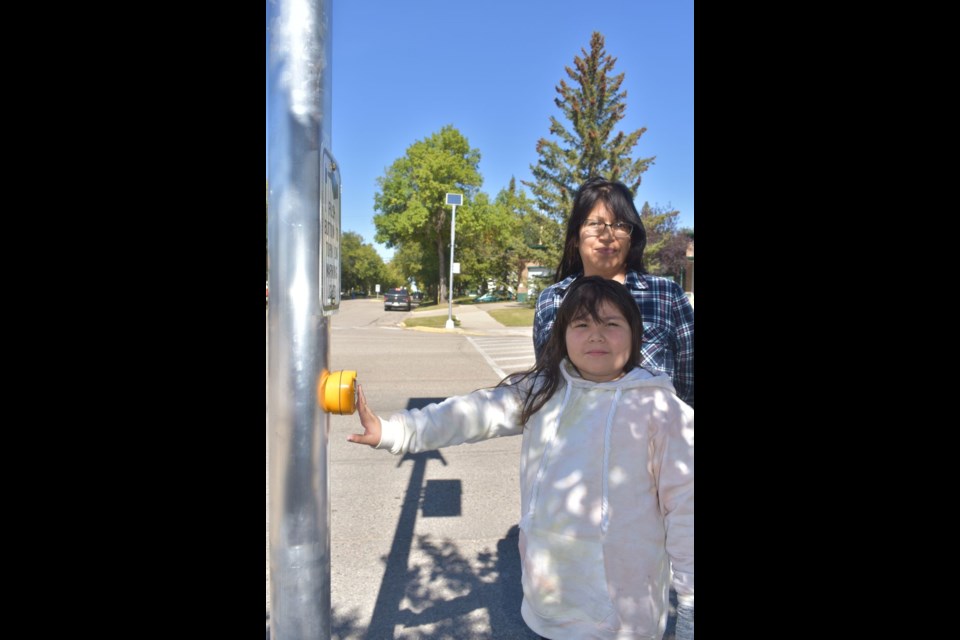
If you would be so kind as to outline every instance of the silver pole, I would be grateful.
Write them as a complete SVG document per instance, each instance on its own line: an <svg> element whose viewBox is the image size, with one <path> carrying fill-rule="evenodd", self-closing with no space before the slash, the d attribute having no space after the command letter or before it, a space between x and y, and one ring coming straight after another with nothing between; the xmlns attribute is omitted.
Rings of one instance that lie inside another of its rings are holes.
<svg viewBox="0 0 960 640"><path fill-rule="evenodd" d="M451 236L450 259L450 263L448 287L448 319L445 325L445 329L451 329L455 328L452 318L453 274L454 249L455 233L456 205L452 205L453 209L451 224Z"/></svg>
<svg viewBox="0 0 960 640"><path fill-rule="evenodd" d="M331 146L331 0L267 0L268 66L268 147L269 217L268 404L270 572L270 631L272 640L327 639L331 636L330 557L328 463L329 416L318 405L317 384L329 361L329 317L323 314L321 284L322 155Z"/></svg>

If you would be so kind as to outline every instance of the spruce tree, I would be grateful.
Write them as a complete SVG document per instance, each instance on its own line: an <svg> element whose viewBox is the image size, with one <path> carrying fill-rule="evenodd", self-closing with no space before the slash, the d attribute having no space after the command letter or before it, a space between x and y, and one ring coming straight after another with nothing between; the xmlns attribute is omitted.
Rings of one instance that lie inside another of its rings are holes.
<svg viewBox="0 0 960 640"><path fill-rule="evenodd" d="M678 236L677 231L679 211L668 207L656 206L652 207L645 201L640 211L640 215L646 234L647 241L644 253L644 264L648 272L657 275L677 275L670 269L673 265L668 258L669 251L677 249L673 240Z"/></svg>
<svg viewBox="0 0 960 640"><path fill-rule="evenodd" d="M550 116L550 133L558 137L557 142L542 138L537 142L538 162L530 168L535 181L522 183L529 187L540 210L564 224L569 214L574 192L588 177L599 176L624 182L635 195L641 181L641 175L654 162L654 157L632 160L630 154L647 128L640 128L628 134L613 131L616 125L625 115L627 92L620 89L625 74L611 75L617 59L605 52L603 34L594 31L591 38L589 53L581 48L582 55L574 58L574 69L564 67L572 85L562 80L556 90L559 96L554 100L572 126L569 130L556 117Z"/></svg>

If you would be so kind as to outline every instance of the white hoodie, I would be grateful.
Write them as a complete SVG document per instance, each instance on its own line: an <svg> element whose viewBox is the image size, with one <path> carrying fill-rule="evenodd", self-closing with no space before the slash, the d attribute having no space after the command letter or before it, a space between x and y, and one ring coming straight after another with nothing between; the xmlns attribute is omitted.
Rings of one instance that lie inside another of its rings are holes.
<svg viewBox="0 0 960 640"><path fill-rule="evenodd" d="M523 434L520 474L521 490L520 549L523 591L522 616L532 630L553 640L660 640L665 626L668 581L672 564L674 588L685 603L692 604L694 585L694 410L677 398L669 378L637 367L618 380L601 383L585 381L566 360L561 368L565 383L529 421L525 430L520 426L521 398L516 386L481 390L418 409L398 413L383 421L380 447L395 454L424 451L502 436Z"/></svg>

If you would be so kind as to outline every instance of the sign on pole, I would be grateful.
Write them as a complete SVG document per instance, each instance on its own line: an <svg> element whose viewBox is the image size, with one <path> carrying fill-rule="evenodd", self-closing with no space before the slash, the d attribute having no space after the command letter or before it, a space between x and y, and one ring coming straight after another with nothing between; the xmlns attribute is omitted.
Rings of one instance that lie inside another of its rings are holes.
<svg viewBox="0 0 960 640"><path fill-rule="evenodd" d="M335 160L328 150L323 149L323 190L320 213L322 234L320 276L320 293L323 315L329 315L338 310L340 303L340 225L341 221L340 190L340 174Z"/></svg>

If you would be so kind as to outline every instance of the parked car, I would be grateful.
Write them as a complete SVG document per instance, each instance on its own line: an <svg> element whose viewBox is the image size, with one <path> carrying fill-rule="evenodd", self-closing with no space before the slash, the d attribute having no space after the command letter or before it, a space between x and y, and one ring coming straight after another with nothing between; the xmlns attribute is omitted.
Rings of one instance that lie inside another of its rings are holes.
<svg viewBox="0 0 960 640"><path fill-rule="evenodd" d="M418 307L422 303L423 297L423 292L417 291L410 294L412 300Z"/></svg>
<svg viewBox="0 0 960 640"><path fill-rule="evenodd" d="M395 288L387 290L384 294L384 311L399 308L410 311L412 307L412 300L410 295L406 288Z"/></svg>
<svg viewBox="0 0 960 640"><path fill-rule="evenodd" d="M496 292L489 292L485 294L476 298L475 301L480 303L489 302L493 302L506 300L510 299Z"/></svg>

